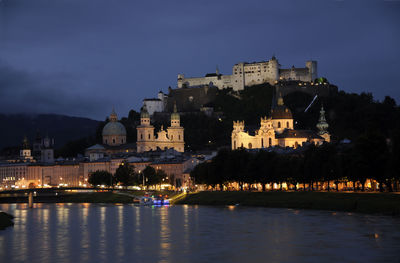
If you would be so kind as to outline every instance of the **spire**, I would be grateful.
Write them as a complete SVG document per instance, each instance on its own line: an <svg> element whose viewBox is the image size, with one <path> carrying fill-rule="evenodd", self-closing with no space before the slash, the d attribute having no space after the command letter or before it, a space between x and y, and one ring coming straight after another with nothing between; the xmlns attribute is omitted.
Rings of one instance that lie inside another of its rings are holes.
<svg viewBox="0 0 400 263"><path fill-rule="evenodd" d="M174 106L173 113L171 115L171 122L174 120L178 121L180 120L180 116L177 110L176 101L174 102Z"/></svg>
<svg viewBox="0 0 400 263"><path fill-rule="evenodd" d="M328 133L327 128L328 130L329 125L326 121L324 108L322 103L321 107L319 120L316 126L319 131L318 134L323 134Z"/></svg>
<svg viewBox="0 0 400 263"><path fill-rule="evenodd" d="M118 118L114 108L114 107L113 105L112 111L109 118L111 122L117 122Z"/></svg>
<svg viewBox="0 0 400 263"><path fill-rule="evenodd" d="M277 104L279 106L283 106L284 104L281 92L279 91L278 95Z"/></svg>
<svg viewBox="0 0 400 263"><path fill-rule="evenodd" d="M221 74L219 72L218 64L216 67L216 75L217 75Z"/></svg>
<svg viewBox="0 0 400 263"><path fill-rule="evenodd" d="M30 149L29 141L28 140L26 135L25 134L23 141L22 147L25 151L25 149Z"/></svg>
<svg viewBox="0 0 400 263"><path fill-rule="evenodd" d="M144 104L141 110L141 118L150 118L150 116L147 110L146 104Z"/></svg>

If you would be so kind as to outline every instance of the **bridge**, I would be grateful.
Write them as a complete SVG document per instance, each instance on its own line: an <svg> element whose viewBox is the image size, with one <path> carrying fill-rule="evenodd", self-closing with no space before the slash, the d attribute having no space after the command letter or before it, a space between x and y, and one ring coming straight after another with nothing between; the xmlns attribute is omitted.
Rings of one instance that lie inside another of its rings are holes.
<svg viewBox="0 0 400 263"><path fill-rule="evenodd" d="M129 189L111 188L94 188L72 187L55 187L53 188L40 188L18 189L12 190L0 191L0 203L28 203L29 207L33 207L34 202L44 203L48 203L65 202L65 198L74 194L97 193L106 192L125 196L133 199L137 195L143 195L143 191L133 190Z"/></svg>

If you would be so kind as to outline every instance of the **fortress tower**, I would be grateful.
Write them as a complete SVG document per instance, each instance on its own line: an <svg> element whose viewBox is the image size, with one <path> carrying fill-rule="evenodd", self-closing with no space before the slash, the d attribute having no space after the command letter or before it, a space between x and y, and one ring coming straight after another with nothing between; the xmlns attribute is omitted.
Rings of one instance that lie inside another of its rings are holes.
<svg viewBox="0 0 400 263"><path fill-rule="evenodd" d="M306 61L306 68L308 69L309 79L310 77L311 81L314 81L317 77L318 79L317 70L317 61Z"/></svg>

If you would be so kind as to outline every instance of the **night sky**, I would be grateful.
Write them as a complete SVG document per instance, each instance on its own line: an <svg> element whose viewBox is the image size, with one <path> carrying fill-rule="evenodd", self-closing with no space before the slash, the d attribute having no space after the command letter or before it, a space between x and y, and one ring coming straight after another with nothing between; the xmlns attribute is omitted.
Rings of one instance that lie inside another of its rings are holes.
<svg viewBox="0 0 400 263"><path fill-rule="evenodd" d="M263 0L197 1L181 0L142 1L126 0L0 0L0 113L53 113L94 118L102 120L109 114L114 105L118 115L126 116L131 109L139 110L143 98L155 97L159 90L167 91L168 86L176 87L177 73L183 73L187 76L203 76L207 73L214 72L217 64L221 73L230 75L233 64L245 61L250 62L270 59L274 53L283 67L304 67L305 61L311 59L318 60L318 73L347 92L372 92L376 99L382 100L385 95L390 95L400 102L400 50L400 1L389 0L353 1Z"/></svg>

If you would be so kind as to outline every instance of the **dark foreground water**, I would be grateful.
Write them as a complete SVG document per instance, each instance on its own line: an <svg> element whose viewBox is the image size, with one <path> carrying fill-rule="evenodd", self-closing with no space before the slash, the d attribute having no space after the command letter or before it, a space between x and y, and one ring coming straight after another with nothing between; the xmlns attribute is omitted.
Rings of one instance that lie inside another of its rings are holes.
<svg viewBox="0 0 400 263"><path fill-rule="evenodd" d="M335 262L400 262L400 218L319 211L241 207L173 206L169 207L136 207L132 205L88 204L36 204L36 208L30 209L24 204L0 204L0 209L15 215L15 226L0 232L0 262L153 262Z"/></svg>

